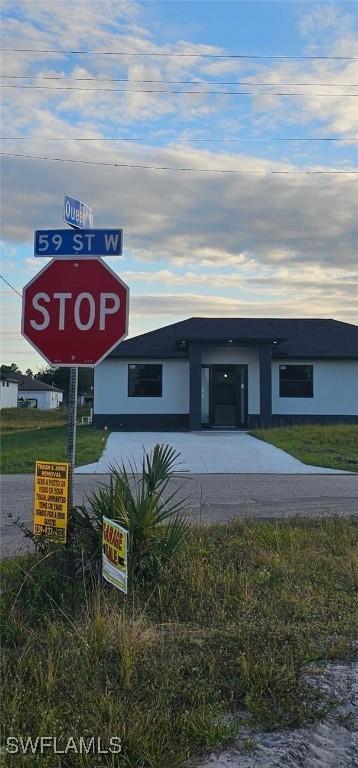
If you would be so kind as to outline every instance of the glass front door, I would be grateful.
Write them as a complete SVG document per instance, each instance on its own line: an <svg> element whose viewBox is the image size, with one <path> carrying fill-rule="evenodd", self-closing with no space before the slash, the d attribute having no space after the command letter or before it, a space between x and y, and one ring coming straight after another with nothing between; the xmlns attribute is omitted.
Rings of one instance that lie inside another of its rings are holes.
<svg viewBox="0 0 358 768"><path fill-rule="evenodd" d="M213 426L236 427L236 380L234 367L228 365L224 368L219 368L213 365L212 372L211 397L212 405L211 422Z"/></svg>
<svg viewBox="0 0 358 768"><path fill-rule="evenodd" d="M201 393L202 415L202 426L230 428L244 428L247 424L247 365L212 365L202 367Z"/></svg>

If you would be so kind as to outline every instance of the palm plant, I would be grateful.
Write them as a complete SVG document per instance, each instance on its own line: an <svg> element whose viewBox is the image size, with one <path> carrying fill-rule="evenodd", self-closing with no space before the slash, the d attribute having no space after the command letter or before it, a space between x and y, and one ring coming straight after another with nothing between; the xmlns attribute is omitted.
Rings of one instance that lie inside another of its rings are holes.
<svg viewBox="0 0 358 768"><path fill-rule="evenodd" d="M130 578L152 578L158 575L163 564L172 558L184 541L188 532L188 521L182 516L187 502L182 495L180 486L169 487L179 471L176 465L180 455L171 446L157 444L150 454L144 453L140 472L134 463L128 471L123 464L110 466L110 485L103 484L89 495L87 506L76 508L71 523L71 539L73 543L79 541L86 554L87 565L92 569L94 565L99 566L101 554L103 516L116 520L128 529L128 561Z"/></svg>

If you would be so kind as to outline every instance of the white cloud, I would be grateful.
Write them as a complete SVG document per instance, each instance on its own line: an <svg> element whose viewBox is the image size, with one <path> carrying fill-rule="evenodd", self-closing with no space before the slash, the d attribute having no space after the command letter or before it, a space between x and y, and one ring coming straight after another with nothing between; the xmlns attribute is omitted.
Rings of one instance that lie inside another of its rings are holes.
<svg viewBox="0 0 358 768"><path fill-rule="evenodd" d="M316 317L329 318L333 316L337 319L347 320L349 317L358 322L358 318L356 302L343 306L339 304L327 303L324 299L313 306L304 306L298 295L295 302L288 302L282 299L278 301L266 301L264 305L261 301L244 301L239 298L235 299L219 296L208 296L204 294L195 294L189 293L183 294L171 293L164 296L155 294L136 295L131 300L131 314L134 318L147 315L153 317L173 317L181 319L191 316L197 316L218 317L222 316L245 317Z"/></svg>
<svg viewBox="0 0 358 768"><path fill-rule="evenodd" d="M334 3L318 3L313 9L304 14L299 24L299 28L303 35L307 37L311 37L322 33L327 33L328 30L333 30L335 35L340 34L340 37L352 31L353 17L346 11L347 5L346 3L344 12Z"/></svg>
<svg viewBox="0 0 358 768"><path fill-rule="evenodd" d="M281 89L282 83L301 82L310 97L285 99L265 95L261 86L255 99L164 94L112 93L87 90L101 84L82 82L87 91L4 90L8 113L2 129L9 135L28 135L30 141L7 142L4 151L130 164L257 171L258 175L175 173L14 159L4 160L3 236L17 245L31 241L34 228L62 226L62 195L66 191L86 200L94 207L96 226L123 226L126 261L133 258L135 266L125 271L133 290L133 332L137 331L142 313L146 323L197 314L297 315L330 316L357 320L357 176L264 176L269 170L339 169L345 160L333 160L328 144L325 153L314 155L312 146L285 146L272 157L265 149L247 152L247 145L217 144L215 151L189 140L204 137L272 136L275 130L302 132L307 128L311 136L333 135L345 137L358 132L358 99L316 97L317 82L357 82L357 62L307 61L246 62L242 60L199 58L198 53L226 53L224 49L179 40L175 43L159 45L150 29L145 28L140 4L113 1L76 3L76 14L68 13L68 2L18 2L14 15L2 25L7 47L46 48L196 54L191 58L40 55L21 54L6 57L4 68L8 74L37 74L36 84L45 83L39 75L65 77L58 85L77 86L72 77L183 80L234 79L271 83ZM338 6L320 4L306 13L301 28L307 51L345 56L357 56L357 36L352 18ZM143 137L146 141L122 143L101 141L106 135ZM33 258L24 259L26 273L23 282L41 265ZM172 136L172 142L163 147L153 146L147 135L163 140ZM103 87L127 89L144 86L106 82ZM81 136L94 137L91 143L76 141ZM176 137L189 139L186 146L175 141ZM6 2L4 8L11 14L13 2ZM147 285L151 293L142 296Z"/></svg>
<svg viewBox="0 0 358 768"><path fill-rule="evenodd" d="M284 176L178 173L42 162L9 158L4 163L4 181L8 191L3 210L4 237L17 242L32 239L32 229L59 224L61 220L61 196L66 189L83 198L95 207L97 224L121 224L125 230L125 245L139 258L154 261L160 259L197 263L240 263L244 252L263 263L286 262L356 265L357 224L356 209L357 181L355 176ZM267 170L293 167L248 155L215 154L188 147L168 149L148 148L133 145L125 151L97 147L95 158L101 161L131 162L134 155L137 162L162 166L254 169L263 174ZM74 158L82 158L87 150L73 144L68 154ZM36 154L40 151L35 142L31 150ZM11 202L16 199L16 209Z"/></svg>

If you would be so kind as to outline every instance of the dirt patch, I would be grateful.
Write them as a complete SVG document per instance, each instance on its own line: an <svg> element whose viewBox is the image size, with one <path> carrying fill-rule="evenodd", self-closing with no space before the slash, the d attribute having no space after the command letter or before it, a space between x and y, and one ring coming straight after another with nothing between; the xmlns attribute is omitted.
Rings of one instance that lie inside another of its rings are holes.
<svg viewBox="0 0 358 768"><path fill-rule="evenodd" d="M335 699L337 704L332 711L316 724L301 729L270 732L257 732L247 728L240 732L240 737L233 747L219 754L213 754L200 761L190 763L191 768L345 768L355 768L358 764L358 663L336 664L325 664L320 676L313 671L306 675L307 682L318 687L324 695L324 701ZM244 749L249 739L256 743L251 750Z"/></svg>

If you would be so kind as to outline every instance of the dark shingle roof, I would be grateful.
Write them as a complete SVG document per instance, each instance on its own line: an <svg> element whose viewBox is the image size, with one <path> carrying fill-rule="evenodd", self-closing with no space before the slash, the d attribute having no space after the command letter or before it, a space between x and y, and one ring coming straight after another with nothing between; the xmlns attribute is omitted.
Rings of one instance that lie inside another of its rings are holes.
<svg viewBox="0 0 358 768"><path fill-rule="evenodd" d="M179 340L193 341L226 342L230 339L235 343L243 343L278 342L273 348L274 357L358 359L358 326L330 319L244 318L200 318L193 317L124 341L110 353L109 358L171 358L182 359L187 357L187 349L179 349L178 344Z"/></svg>
<svg viewBox="0 0 358 768"><path fill-rule="evenodd" d="M15 377L13 373L9 374L2 372L0 372L0 380L3 381L7 381L13 383L18 383L18 379L16 378Z"/></svg>
<svg viewBox="0 0 358 768"><path fill-rule="evenodd" d="M33 378L29 376L25 376L19 373L18 378L19 386L18 388L19 392L24 391L29 391L36 392L44 391L63 392L63 390Z"/></svg>

